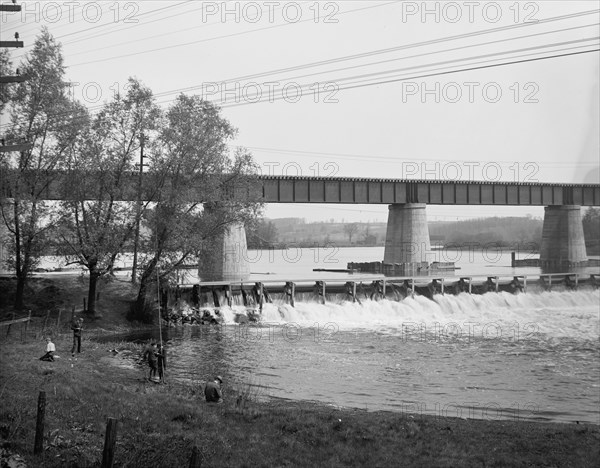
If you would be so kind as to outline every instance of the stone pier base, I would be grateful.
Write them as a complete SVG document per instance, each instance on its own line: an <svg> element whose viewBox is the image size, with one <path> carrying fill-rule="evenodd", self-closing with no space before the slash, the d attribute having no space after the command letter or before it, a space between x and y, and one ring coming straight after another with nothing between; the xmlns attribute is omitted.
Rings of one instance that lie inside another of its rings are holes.
<svg viewBox="0 0 600 468"><path fill-rule="evenodd" d="M427 262L427 252L431 250L428 226L426 216L426 204L418 203L411 204L393 204L389 206L389 211L384 256L384 263L389 264L403 264Z"/></svg>
<svg viewBox="0 0 600 468"><path fill-rule="evenodd" d="M542 240L540 250L540 267L548 269L559 269L587 265L587 256L583 228L580 206L574 205L565 205L561 206L546 206L543 225Z"/></svg>
<svg viewBox="0 0 600 468"><path fill-rule="evenodd" d="M202 281L238 281L247 280L250 274L247 250L247 246L245 229L242 224L237 224L230 227L229 231L206 242L201 254L199 265L199 276Z"/></svg>

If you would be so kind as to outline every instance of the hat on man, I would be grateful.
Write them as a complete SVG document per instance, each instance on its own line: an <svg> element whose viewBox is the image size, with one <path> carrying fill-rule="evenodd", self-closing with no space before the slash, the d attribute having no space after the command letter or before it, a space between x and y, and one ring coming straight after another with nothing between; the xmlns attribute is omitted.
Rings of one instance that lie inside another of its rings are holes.
<svg viewBox="0 0 600 468"><path fill-rule="evenodd" d="M218 380L221 384L223 381L223 380L221 376L217 376L216 375L215 380Z"/></svg>

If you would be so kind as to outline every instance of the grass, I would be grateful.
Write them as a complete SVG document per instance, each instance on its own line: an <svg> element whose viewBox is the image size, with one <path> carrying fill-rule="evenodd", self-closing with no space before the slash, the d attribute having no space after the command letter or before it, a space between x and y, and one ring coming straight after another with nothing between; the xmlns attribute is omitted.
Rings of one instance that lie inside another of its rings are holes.
<svg viewBox="0 0 600 468"><path fill-rule="evenodd" d="M42 326L46 315L44 302L34 312L34 321L25 340L16 325L8 339L4 328L0 329L0 466L7 464L9 457L21 457L29 467L98 467L102 456L107 417L118 419L115 467L188 467L193 447L198 447L203 467L240 466L265 467L320 466L324 467L403 466L428 467L600 467L600 429L597 425L571 424L539 424L522 421L483 421L337 408L310 402L296 402L268 399L268 391L249 382L238 388L224 387L224 404L205 404L200 382L178 383L167 378L167 384L159 385L146 381L147 367L119 366L123 355L141 355L143 345L115 341L99 343L92 338L132 329L123 319L127 308L126 301L134 296L129 286L112 283L104 286L99 304L102 319L85 321L81 355L70 361L71 335L66 324ZM52 296L68 311L83 298L85 286L68 277L53 282L64 294ZM38 393L45 390L47 401L43 455L33 455ZM45 349L44 333L52 333L60 357L53 363L38 361ZM45 288L51 283L42 278L34 287ZM126 351L113 356L111 349Z"/></svg>
<svg viewBox="0 0 600 468"><path fill-rule="evenodd" d="M600 429L594 425L540 424L526 422L469 420L335 408L314 403L269 400L253 385L232 389L225 388L225 404L212 405L204 402L200 384L154 384L141 379L146 370L115 366L110 350L115 348L141 352L141 347L116 343L97 343L85 339L82 353L75 362L59 350L70 349L71 337L65 333L55 339L60 358L53 363L38 361L45 347L42 339L25 342L3 340L0 361L2 381L0 385L0 438L3 448L24 458L29 467L97 467L101 459L107 417L118 419L115 467L167 467L188 466L193 446L198 446L203 466L414 466L441 467L570 466L574 467L599 466ZM38 391L45 391L47 396L44 454L37 456L33 452Z"/></svg>

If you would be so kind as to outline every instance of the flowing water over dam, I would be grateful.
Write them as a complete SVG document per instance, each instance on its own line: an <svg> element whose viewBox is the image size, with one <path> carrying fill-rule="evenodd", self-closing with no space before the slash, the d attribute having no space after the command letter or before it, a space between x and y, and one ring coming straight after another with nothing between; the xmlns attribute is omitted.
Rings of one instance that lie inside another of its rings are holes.
<svg viewBox="0 0 600 468"><path fill-rule="evenodd" d="M168 379L195 382L208 379L217 374L224 375L226 384L251 385L254 392L265 397L317 400L328 404L380 410L485 419L522 419L544 421L582 421L599 424L600 367L599 316L600 291L590 290L541 292L514 295L505 292L481 294L436 295L433 300L418 296L400 301L329 302L325 304L298 301L294 308L281 301L265 304L261 323L235 324L234 317L244 306L221 307L224 325L182 325L164 329L169 349Z"/></svg>

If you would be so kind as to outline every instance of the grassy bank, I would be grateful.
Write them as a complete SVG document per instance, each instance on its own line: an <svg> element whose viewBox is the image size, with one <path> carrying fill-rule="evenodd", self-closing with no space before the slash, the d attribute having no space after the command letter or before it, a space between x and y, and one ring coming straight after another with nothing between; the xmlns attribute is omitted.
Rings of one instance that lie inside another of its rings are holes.
<svg viewBox="0 0 600 468"><path fill-rule="evenodd" d="M9 455L19 456L31 467L97 467L101 461L107 417L118 419L115 467L188 467L194 445L198 447L203 467L220 466L357 466L448 466L539 466L576 467L599 466L600 429L596 425L537 424L520 421L481 421L334 408L321 404L277 401L257 402L243 389L225 388L225 404L210 405L203 402L200 382L186 386L169 381L164 386L144 381L145 369L122 356L141 355L141 347L123 343L96 343L90 337L127 330L136 325L125 322L128 301L135 297L135 290L128 283L116 281L102 285L97 317L84 322L83 354L76 360L70 360L71 337L68 322L72 307L79 309L86 290L86 283L74 276L56 277L50 275L33 279L27 301L33 312L34 319L25 337L21 325L15 325L7 339L5 328L0 328L0 446L0 467ZM38 393L45 390L47 401L43 455L33 455ZM37 360L45 351L45 334L53 334L59 357L53 364ZM0 314L10 319L12 312L6 299L0 306ZM6 279L2 284L4 294L15 285ZM62 316L47 311L53 307L62 309ZM108 351L115 348L122 351L115 356Z"/></svg>
<svg viewBox="0 0 600 468"><path fill-rule="evenodd" d="M334 408L313 403L259 402L244 398L243 390L225 389L226 402L219 406L202 402L200 385L167 384L159 385L144 381L142 369L121 358L123 352L114 357L108 350L124 344L99 344L84 338L84 351L76 360L69 360L70 336L62 333L55 341L60 358L53 363L38 361L45 347L41 338L23 343L2 337L0 358L1 380L0 440L4 447L23 458L28 466L41 467L98 466L101 459L107 416L118 419L115 467L188 467L193 445L199 448L203 466L496 466L599 466L600 431L597 425L536 424L520 421L488 421L430 417ZM38 392L46 391L47 399L44 454L33 456ZM129 345L136 355L141 350Z"/></svg>

